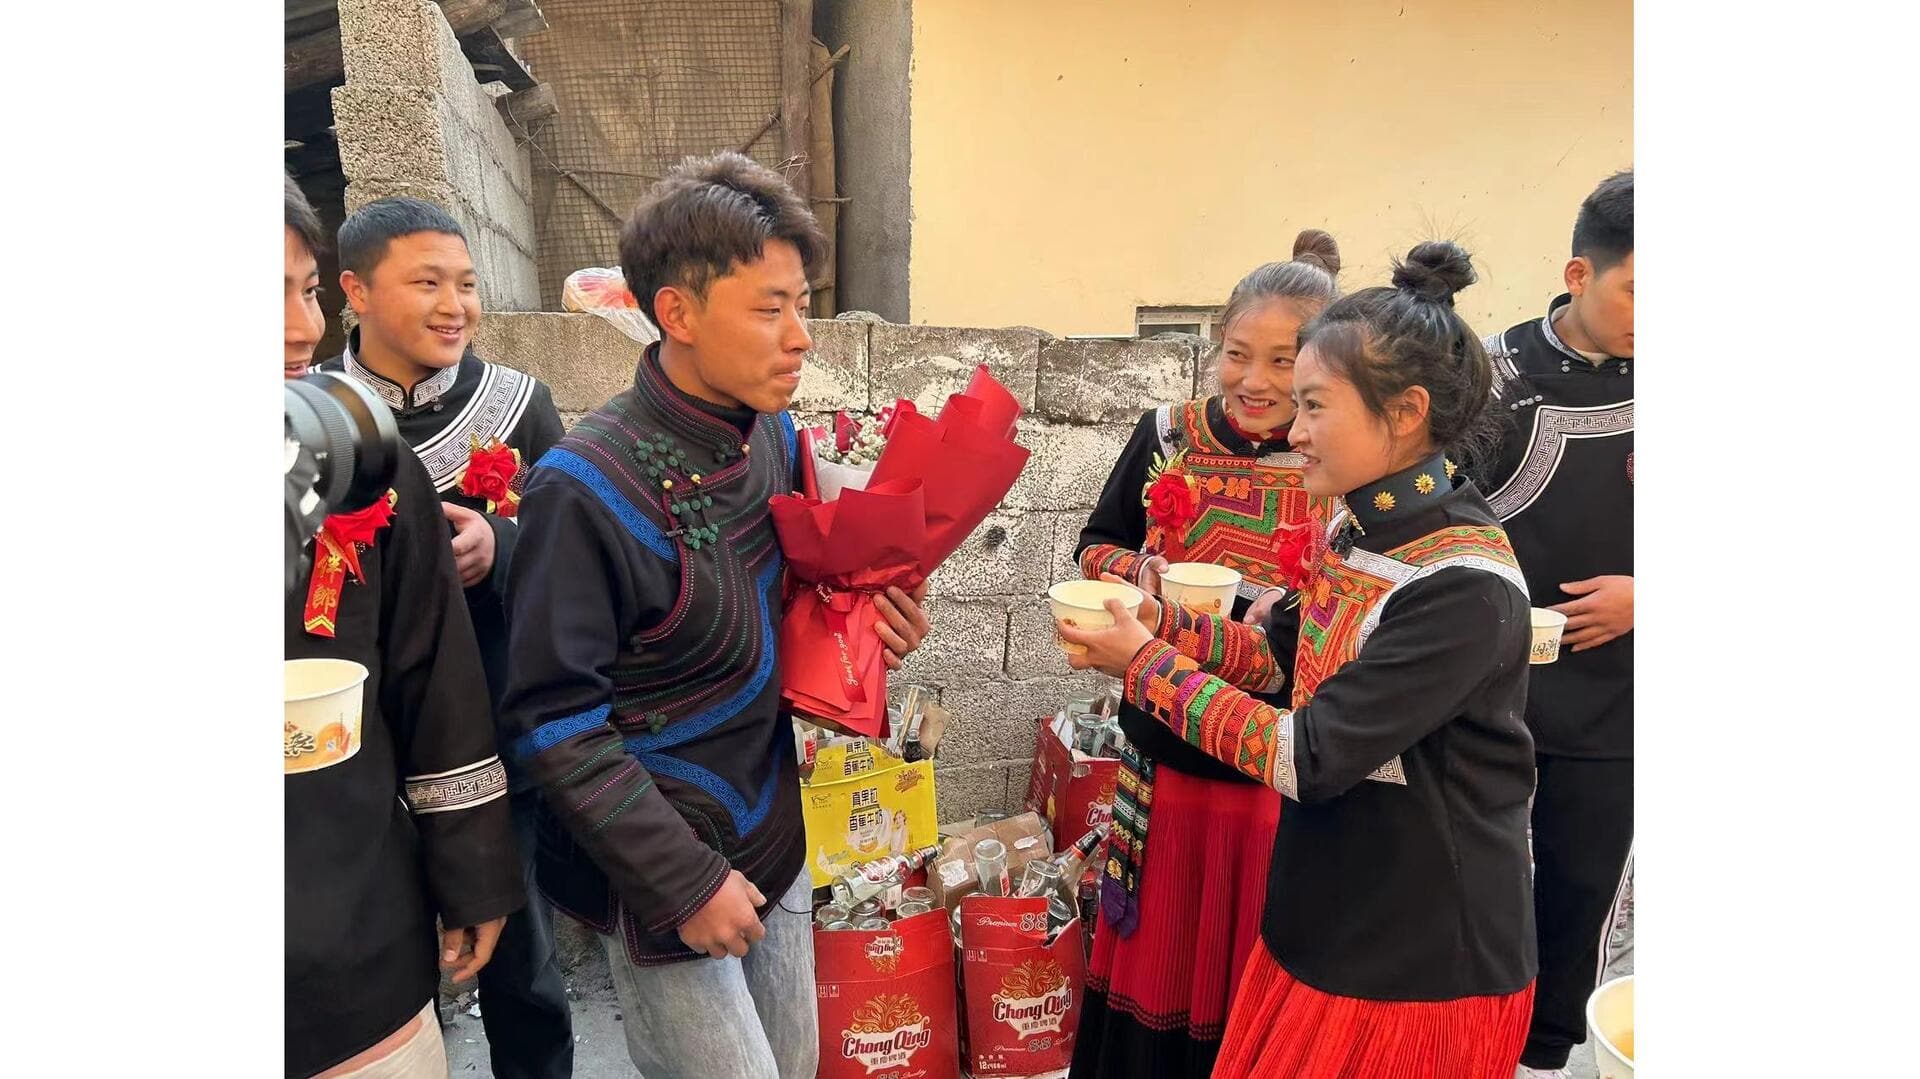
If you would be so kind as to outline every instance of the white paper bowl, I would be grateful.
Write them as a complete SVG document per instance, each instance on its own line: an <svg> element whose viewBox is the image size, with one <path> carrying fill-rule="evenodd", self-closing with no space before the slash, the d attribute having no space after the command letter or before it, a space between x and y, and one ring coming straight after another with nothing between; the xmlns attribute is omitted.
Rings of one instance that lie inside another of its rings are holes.
<svg viewBox="0 0 1920 1079"><path fill-rule="evenodd" d="M1069 624L1081 629L1097 629L1113 626L1114 620L1104 605L1108 599L1119 598L1136 617L1145 597L1141 591L1129 585L1095 580L1070 580L1053 585L1048 591L1049 604L1056 623ZM1057 640L1062 650L1070 654L1084 654L1084 647Z"/></svg>
<svg viewBox="0 0 1920 1079"><path fill-rule="evenodd" d="M1634 1013L1633 1004L1633 975L1629 975L1604 983L1590 996L1586 1011L1589 1039L1593 1046L1599 1079L1632 1079L1635 1073L1633 1060L1629 1053L1633 1048Z"/></svg>
<svg viewBox="0 0 1920 1079"><path fill-rule="evenodd" d="M1563 631L1568 619L1565 614L1547 609L1533 608L1531 612L1531 623L1532 641L1530 651L1530 664L1552 664L1558 659Z"/></svg>
<svg viewBox="0 0 1920 1079"><path fill-rule="evenodd" d="M1241 581L1241 574L1233 569L1209 563L1183 562L1170 565L1160 576L1160 595L1171 602L1200 614L1231 615L1236 591Z"/></svg>
<svg viewBox="0 0 1920 1079"><path fill-rule="evenodd" d="M364 686L370 672L358 662L336 659L297 659L284 662L285 774L310 771L334 765L351 758L361 748Z"/></svg>

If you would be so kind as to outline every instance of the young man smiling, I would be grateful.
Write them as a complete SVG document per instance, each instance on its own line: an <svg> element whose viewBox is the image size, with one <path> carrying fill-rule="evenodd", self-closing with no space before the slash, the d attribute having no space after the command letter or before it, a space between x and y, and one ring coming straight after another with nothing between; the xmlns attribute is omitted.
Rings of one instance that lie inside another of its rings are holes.
<svg viewBox="0 0 1920 1079"><path fill-rule="evenodd" d="M519 531L517 499L528 469L561 435L561 423L547 387L529 375L481 360L470 347L481 312L476 271L459 224L435 204L403 197L377 200L352 213L339 229L341 285L361 323L350 333L346 351L323 366L369 385L393 409L401 435L425 465L452 533L452 551L479 647L489 698L497 710L506 677L505 582ZM494 1073L502 1079L567 1079L573 1052L570 1009L555 956L550 910L531 887L538 795L528 777L511 770L513 818L530 893L527 908L509 919L491 963L479 973L482 1010Z"/></svg>
<svg viewBox="0 0 1920 1079"><path fill-rule="evenodd" d="M387 1079L445 1077L447 1065L434 1003L440 971L462 980L487 967L508 917L524 903L524 886L504 797L507 784L490 724L473 632L459 596L441 514L426 472L412 454L403 454L388 499L357 513L330 517L311 575L285 599L285 658L353 660L368 670L359 745L342 759L313 758L313 740L288 737L285 784L285 1070L289 1079L356 1077ZM323 329L315 254L323 244L318 218L290 176L286 183L284 377L305 376Z"/></svg>
<svg viewBox="0 0 1920 1079"><path fill-rule="evenodd" d="M535 469L525 489L526 523L509 592L512 667L504 710L515 756L539 781L562 827L542 829L540 885L556 903L604 932L632 1060L646 1076L812 1077L818 1057L809 899L792 724L781 702L777 644L782 561L767 502L794 489L796 434L787 412L808 350L808 281L825 245L807 205L773 172L736 153L682 162L657 184L624 228L620 253L627 282L663 335L639 362L633 385L574 427ZM880 634L895 662L928 632L917 597L892 590L880 599Z"/></svg>

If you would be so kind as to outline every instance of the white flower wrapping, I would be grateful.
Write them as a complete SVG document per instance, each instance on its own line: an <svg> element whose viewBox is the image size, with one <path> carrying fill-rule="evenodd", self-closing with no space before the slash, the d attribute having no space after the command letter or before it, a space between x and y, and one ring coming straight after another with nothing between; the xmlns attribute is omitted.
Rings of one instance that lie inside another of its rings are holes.
<svg viewBox="0 0 1920 1079"><path fill-rule="evenodd" d="M814 441L815 470L820 499L833 502L844 489L864 490L887 443L879 420L874 417L864 417L858 420L858 427L847 450L840 450L831 431Z"/></svg>

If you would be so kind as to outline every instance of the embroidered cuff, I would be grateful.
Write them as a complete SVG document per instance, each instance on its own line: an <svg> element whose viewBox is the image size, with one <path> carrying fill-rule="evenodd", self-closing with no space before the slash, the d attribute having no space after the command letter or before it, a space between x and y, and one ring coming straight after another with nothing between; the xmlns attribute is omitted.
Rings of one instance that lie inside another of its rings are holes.
<svg viewBox="0 0 1920 1079"><path fill-rule="evenodd" d="M1147 701L1147 686L1150 673L1177 653L1174 647L1163 640L1156 639L1142 646L1126 670L1123 681L1124 694L1129 702L1145 710L1152 711Z"/></svg>
<svg viewBox="0 0 1920 1079"><path fill-rule="evenodd" d="M504 767L497 756L491 756L485 760L446 772L406 777L404 785L406 802L411 812L418 814L448 812L472 808L504 796L508 790L508 780Z"/></svg>
<svg viewBox="0 0 1920 1079"><path fill-rule="evenodd" d="M1126 686L1133 701L1185 740L1207 754L1297 800L1298 782L1292 747L1293 713L1276 709L1200 670L1195 661L1161 640L1145 645L1127 670Z"/></svg>
<svg viewBox="0 0 1920 1079"><path fill-rule="evenodd" d="M1252 627L1221 615L1200 614L1177 607L1170 613L1163 607L1162 625L1157 635L1175 645L1182 654L1194 660L1206 671L1247 692L1271 694L1278 691L1284 683L1284 674L1274 656L1266 636Z"/></svg>
<svg viewBox="0 0 1920 1079"><path fill-rule="evenodd" d="M1139 552L1130 551L1111 544L1095 544L1088 547L1080 556L1080 568L1085 579L1098 580L1102 574L1109 573L1137 585L1139 569L1143 559Z"/></svg>

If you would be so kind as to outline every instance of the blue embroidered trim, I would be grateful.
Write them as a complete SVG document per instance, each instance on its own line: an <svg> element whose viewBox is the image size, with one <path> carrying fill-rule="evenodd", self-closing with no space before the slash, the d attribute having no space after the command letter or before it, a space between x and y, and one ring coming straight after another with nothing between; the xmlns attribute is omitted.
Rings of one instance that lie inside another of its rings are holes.
<svg viewBox="0 0 1920 1079"><path fill-rule="evenodd" d="M511 750L513 756L523 762L559 743L575 736L606 725L611 709L609 704L603 704L593 709L547 722L515 741Z"/></svg>
<svg viewBox="0 0 1920 1079"><path fill-rule="evenodd" d="M638 753L642 764L653 774L666 776L696 786L711 796L727 810L734 824L737 835L744 838L751 834L765 819L771 808L785 756L793 744L791 738L776 736L774 760L757 796L755 805L750 808L731 784L712 772L683 760L660 753ZM631 749L632 739L627 744Z"/></svg>
<svg viewBox="0 0 1920 1079"><path fill-rule="evenodd" d="M778 415L778 419L782 432L788 463L790 467L795 463L797 451L797 432L791 414L783 409Z"/></svg>
<svg viewBox="0 0 1920 1079"><path fill-rule="evenodd" d="M771 804L774 777L778 772L778 745L791 744L791 739L776 737L776 763L751 810L733 785L711 771L663 752L701 736L735 716L760 695L772 673L774 658L773 622L766 598L783 563L777 553L755 578L755 592L761 618L761 660L745 686L725 699L656 734L650 733L626 737L623 745L651 771L699 787L727 809L742 837L758 826Z"/></svg>
<svg viewBox="0 0 1920 1079"><path fill-rule="evenodd" d="M720 724L732 718L761 694L772 672L775 656L774 627L767 596L783 563L777 552L755 579L755 595L762 625L759 644L761 653L759 662L746 684L726 698L659 732L635 736L627 740L628 748L637 754L658 752L680 745L704 735Z"/></svg>
<svg viewBox="0 0 1920 1079"><path fill-rule="evenodd" d="M536 468L542 469L550 468L570 476L591 490L621 522L638 542L669 562L678 563L678 554L675 546L660 527L649 518L597 467L574 451L556 446L541 457Z"/></svg>

